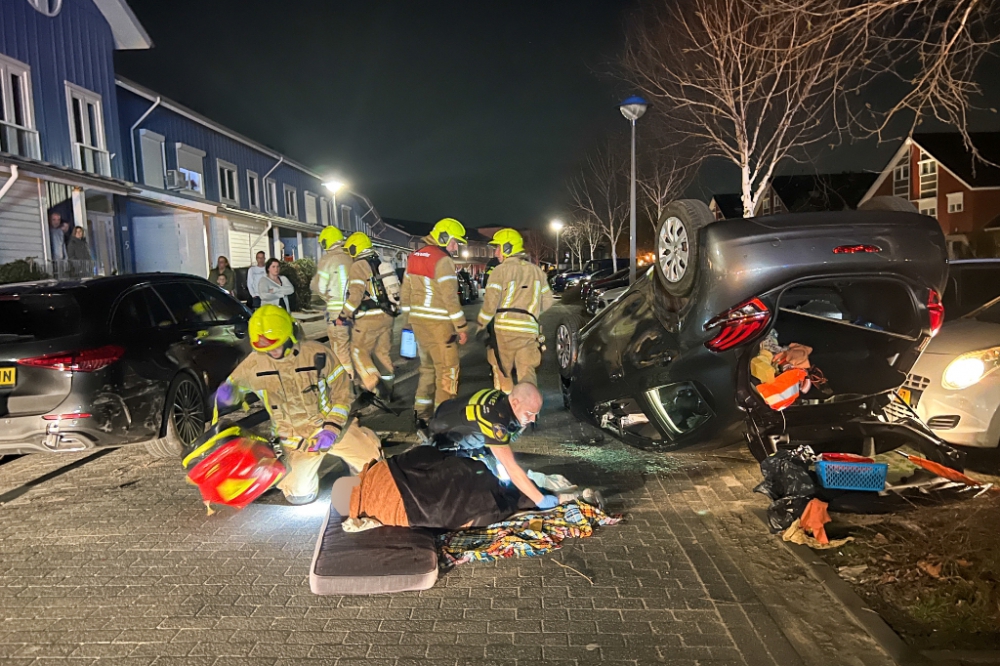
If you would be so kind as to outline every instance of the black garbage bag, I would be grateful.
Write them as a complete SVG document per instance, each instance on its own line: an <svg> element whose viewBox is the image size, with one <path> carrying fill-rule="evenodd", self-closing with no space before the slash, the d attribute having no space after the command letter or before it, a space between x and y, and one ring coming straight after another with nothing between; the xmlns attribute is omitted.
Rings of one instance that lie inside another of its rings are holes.
<svg viewBox="0 0 1000 666"><path fill-rule="evenodd" d="M761 461L760 466L764 480L753 489L773 500L767 512L769 525L772 532L784 531L800 516L811 499L816 496L817 489L815 480L808 467L816 456L809 446L801 446L794 450L780 450Z"/></svg>

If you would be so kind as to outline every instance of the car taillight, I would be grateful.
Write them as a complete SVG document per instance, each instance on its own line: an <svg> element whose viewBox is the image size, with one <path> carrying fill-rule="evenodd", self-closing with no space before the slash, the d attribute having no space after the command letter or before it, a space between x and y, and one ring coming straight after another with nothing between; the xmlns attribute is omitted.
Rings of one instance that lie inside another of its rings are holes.
<svg viewBox="0 0 1000 666"><path fill-rule="evenodd" d="M116 345L109 345L97 348L73 352L63 352L19 360L18 364L27 366L38 367L62 371L93 372L104 368L120 359L124 355L125 349Z"/></svg>
<svg viewBox="0 0 1000 666"><path fill-rule="evenodd" d="M878 246L861 244L863 245L845 245L834 248L833 253L837 254L876 253L880 253L882 250Z"/></svg>
<svg viewBox="0 0 1000 666"><path fill-rule="evenodd" d="M705 331L717 327L721 327L719 333L711 340L705 343L706 347L714 352L722 352L749 341L766 328L772 315L765 304L757 298L753 298L714 318L705 325Z"/></svg>
<svg viewBox="0 0 1000 666"><path fill-rule="evenodd" d="M931 289L928 296L927 307L929 315L929 320L931 335L933 336L938 333L944 321L945 313L943 304L942 304L940 295L935 290Z"/></svg>

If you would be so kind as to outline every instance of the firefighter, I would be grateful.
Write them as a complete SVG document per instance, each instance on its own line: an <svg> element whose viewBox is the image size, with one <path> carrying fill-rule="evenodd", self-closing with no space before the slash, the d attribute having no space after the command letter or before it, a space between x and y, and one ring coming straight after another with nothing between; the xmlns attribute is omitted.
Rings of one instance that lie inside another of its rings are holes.
<svg viewBox="0 0 1000 666"><path fill-rule="evenodd" d="M556 496L544 493L540 490L516 461L510 445L518 439L524 428L535 421L541 409L543 401L541 394L533 384L521 383L508 395L499 390L482 389L467 400L454 399L444 402L437 410L427 429L434 444L437 448L482 461L502 481L511 483L540 509L551 509L559 503Z"/></svg>
<svg viewBox="0 0 1000 666"><path fill-rule="evenodd" d="M380 270L381 262L368 235L357 231L347 238L343 247L354 260L349 273L348 292L341 318L353 320L354 324L351 339L351 354L355 374L366 391L380 393L382 398L389 399L394 379L394 371L390 353L393 323L393 318L398 312L399 290L395 272L387 273ZM382 389L376 392L381 382Z"/></svg>
<svg viewBox="0 0 1000 666"><path fill-rule="evenodd" d="M328 348L317 342L296 340L292 317L280 306L264 305L253 314L249 322L248 332L253 352L241 362L216 393L216 404L221 407L239 404L247 393L253 392L259 396L271 418L272 433L281 443L284 463L289 471L277 485L290 504L305 504L317 499L320 463L327 453L342 458L356 474L371 460L382 458L377 438L343 435L344 424L332 401L330 390L347 371L330 355Z"/></svg>
<svg viewBox="0 0 1000 666"><path fill-rule="evenodd" d="M414 404L415 415L418 426L425 425L439 404L458 395L459 361L458 344L465 344L467 340L467 324L458 298L456 269L451 253L457 251L458 245L466 243L464 226L453 218L444 218L435 224L430 234L423 239L425 246L412 253L409 257L401 291L401 309L407 320L403 324L411 327L419 347L420 369Z"/></svg>
<svg viewBox="0 0 1000 666"><path fill-rule="evenodd" d="M318 241L324 252L317 265L317 272L310 284L310 290L325 302L328 339L338 368L343 368L344 372L338 375L337 380L330 388L330 393L336 412L336 420L341 425L346 422L352 400L352 386L354 375L350 352L350 321L341 316L345 302L348 283L348 276L353 260L345 250L343 233L335 227L327 226L320 233Z"/></svg>
<svg viewBox="0 0 1000 666"><path fill-rule="evenodd" d="M477 322L482 327L486 327L490 335L487 357L492 368L495 388L510 394L516 382L526 382L537 385L536 368L540 365L543 340L539 325L539 316L553 304L553 298L545 275L538 266L530 262L524 251L524 244L520 233L513 229L501 229L489 243L496 246L496 258L502 262L492 271Z"/></svg>

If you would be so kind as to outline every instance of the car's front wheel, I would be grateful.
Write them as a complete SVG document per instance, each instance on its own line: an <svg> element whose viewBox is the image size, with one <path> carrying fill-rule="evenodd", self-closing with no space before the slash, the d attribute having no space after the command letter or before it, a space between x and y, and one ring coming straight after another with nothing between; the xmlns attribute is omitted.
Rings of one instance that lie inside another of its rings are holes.
<svg viewBox="0 0 1000 666"><path fill-rule="evenodd" d="M199 382L189 375L183 373L175 379L167 393L164 415L165 423L165 436L146 443L147 451L156 458L175 458L180 456L204 434L207 422L203 390Z"/></svg>
<svg viewBox="0 0 1000 666"><path fill-rule="evenodd" d="M668 204L661 215L656 236L656 248L657 274L666 291L676 297L685 297L689 295L695 283L699 250L699 233L701 229L714 221L714 216L706 205L701 201L689 199L675 200Z"/></svg>
<svg viewBox="0 0 1000 666"><path fill-rule="evenodd" d="M567 380L571 377L573 368L577 360L579 343L579 333L583 323L582 318L577 315L568 315L558 325L556 331L556 354L559 367L560 376Z"/></svg>

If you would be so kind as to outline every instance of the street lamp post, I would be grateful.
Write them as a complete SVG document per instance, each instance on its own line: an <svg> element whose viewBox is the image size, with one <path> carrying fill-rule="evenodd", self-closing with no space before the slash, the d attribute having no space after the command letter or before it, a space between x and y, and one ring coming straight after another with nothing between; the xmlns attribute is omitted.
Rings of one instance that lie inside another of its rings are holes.
<svg viewBox="0 0 1000 666"><path fill-rule="evenodd" d="M560 262L559 247L559 235L564 226L562 222L556 219L551 221L550 228L556 233L556 250L555 259L556 263L555 267L558 272Z"/></svg>
<svg viewBox="0 0 1000 666"><path fill-rule="evenodd" d="M347 185L342 181L334 179L323 183L324 187L331 192L332 197L331 204L333 215L332 222L335 227L339 228L339 223L338 218L339 214L336 202L336 193Z"/></svg>
<svg viewBox="0 0 1000 666"><path fill-rule="evenodd" d="M636 252L636 137L636 122L646 111L648 104L642 97L632 96L623 101L619 107L622 114L631 123L631 180L630 203L630 264L629 279L630 283L634 283L636 276L637 261Z"/></svg>

